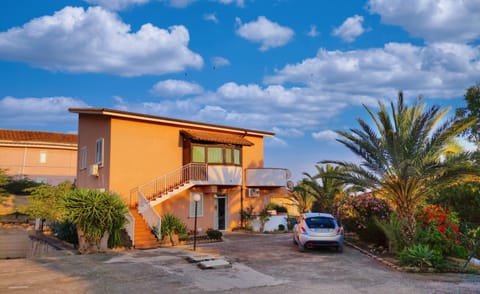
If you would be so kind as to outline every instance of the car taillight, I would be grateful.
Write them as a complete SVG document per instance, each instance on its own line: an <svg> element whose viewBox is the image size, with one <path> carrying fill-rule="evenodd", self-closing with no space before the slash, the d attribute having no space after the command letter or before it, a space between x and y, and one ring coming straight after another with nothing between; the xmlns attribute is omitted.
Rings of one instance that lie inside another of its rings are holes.
<svg viewBox="0 0 480 294"><path fill-rule="evenodd" d="M342 229L340 226L337 230L337 233L335 234L340 235L342 233Z"/></svg>
<svg viewBox="0 0 480 294"><path fill-rule="evenodd" d="M307 233L306 229L302 226L300 227L302 234L307 234Z"/></svg>

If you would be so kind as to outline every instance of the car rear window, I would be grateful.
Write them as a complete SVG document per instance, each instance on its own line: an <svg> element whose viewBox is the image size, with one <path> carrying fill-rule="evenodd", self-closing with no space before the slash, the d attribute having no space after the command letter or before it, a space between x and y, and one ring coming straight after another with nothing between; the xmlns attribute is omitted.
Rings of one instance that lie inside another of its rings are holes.
<svg viewBox="0 0 480 294"><path fill-rule="evenodd" d="M335 223L334 219L326 217L310 217L305 220L308 227L313 229L318 228L326 228L331 229L335 228Z"/></svg>

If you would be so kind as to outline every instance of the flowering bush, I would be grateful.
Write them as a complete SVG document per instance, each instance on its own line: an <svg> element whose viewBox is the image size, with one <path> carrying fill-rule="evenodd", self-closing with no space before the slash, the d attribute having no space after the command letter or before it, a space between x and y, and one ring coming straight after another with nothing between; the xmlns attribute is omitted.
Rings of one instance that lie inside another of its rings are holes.
<svg viewBox="0 0 480 294"><path fill-rule="evenodd" d="M386 238L383 232L374 221L374 219L382 221L387 221L392 211L386 201L376 198L369 193L366 193L358 196L348 197L343 198L341 202L337 203L338 211L344 219L344 223L347 229L358 233L359 237L363 240L376 243L384 246L386 242Z"/></svg>
<svg viewBox="0 0 480 294"><path fill-rule="evenodd" d="M458 220L454 214L448 212L439 206L427 206L419 212L416 218L417 220L417 230L415 238L416 243L423 244L428 244L432 248L444 254L448 254L462 252L460 244L461 234L458 227Z"/></svg>

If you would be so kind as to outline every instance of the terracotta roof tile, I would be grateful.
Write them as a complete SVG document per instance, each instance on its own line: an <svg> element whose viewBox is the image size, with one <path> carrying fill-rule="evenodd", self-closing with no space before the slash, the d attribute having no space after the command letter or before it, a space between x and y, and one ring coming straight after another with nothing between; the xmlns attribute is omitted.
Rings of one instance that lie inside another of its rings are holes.
<svg viewBox="0 0 480 294"><path fill-rule="evenodd" d="M34 131L14 130L10 130L0 129L0 140L10 141L33 142L55 143L72 144L77 144L78 140L78 136L74 134L58 133L46 132Z"/></svg>
<svg viewBox="0 0 480 294"><path fill-rule="evenodd" d="M182 130L181 133L193 140L212 142L229 144L249 146L255 145L240 135L221 133L211 132L192 130Z"/></svg>

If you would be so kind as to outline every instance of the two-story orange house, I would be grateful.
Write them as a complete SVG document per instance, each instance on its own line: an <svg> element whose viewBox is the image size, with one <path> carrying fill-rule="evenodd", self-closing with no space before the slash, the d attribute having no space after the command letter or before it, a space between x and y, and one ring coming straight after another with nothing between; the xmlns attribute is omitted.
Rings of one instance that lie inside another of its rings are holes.
<svg viewBox="0 0 480 294"><path fill-rule="evenodd" d="M241 225L241 210L253 205L257 213L274 198L286 196L286 184L289 171L282 168L264 168L264 137L274 136L272 133L147 115L101 108L71 108L70 112L79 113L78 137L78 161L77 184L79 188L94 188L118 193L129 205L136 224L128 230L137 248L141 246L140 229L138 224L145 220L151 227L160 225L160 217L168 212L180 217L192 230L194 221L194 194L201 197L197 203L198 229L204 231L210 228L221 230L230 230Z"/></svg>
<svg viewBox="0 0 480 294"><path fill-rule="evenodd" d="M67 180L73 182L77 173L76 169L77 159L77 135L71 134L46 132L17 130L10 130L0 129L0 168L5 170L6 174L16 179L22 179L27 178L34 181L56 185L61 182Z"/></svg>

